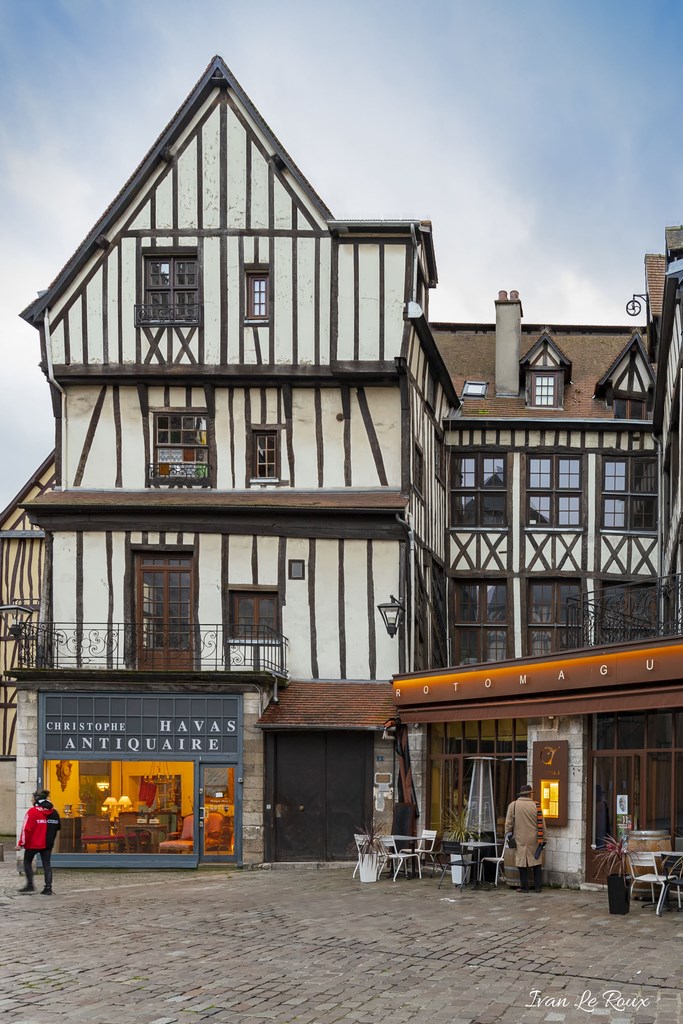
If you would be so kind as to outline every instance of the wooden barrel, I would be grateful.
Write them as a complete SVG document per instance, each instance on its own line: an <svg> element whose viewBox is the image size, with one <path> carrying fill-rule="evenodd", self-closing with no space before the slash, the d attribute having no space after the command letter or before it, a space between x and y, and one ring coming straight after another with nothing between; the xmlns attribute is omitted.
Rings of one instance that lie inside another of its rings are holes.
<svg viewBox="0 0 683 1024"><path fill-rule="evenodd" d="M628 833L628 847L629 851L652 851L671 850L671 836L669 831L665 830L633 830Z"/></svg>

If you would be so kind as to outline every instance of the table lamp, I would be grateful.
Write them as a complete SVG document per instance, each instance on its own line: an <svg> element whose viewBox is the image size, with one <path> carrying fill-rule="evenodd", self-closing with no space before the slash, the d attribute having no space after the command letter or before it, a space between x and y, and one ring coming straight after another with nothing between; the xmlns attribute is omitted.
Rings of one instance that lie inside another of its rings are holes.
<svg viewBox="0 0 683 1024"><path fill-rule="evenodd" d="M129 797L123 794L118 801L118 806L119 812L131 810L132 803Z"/></svg>

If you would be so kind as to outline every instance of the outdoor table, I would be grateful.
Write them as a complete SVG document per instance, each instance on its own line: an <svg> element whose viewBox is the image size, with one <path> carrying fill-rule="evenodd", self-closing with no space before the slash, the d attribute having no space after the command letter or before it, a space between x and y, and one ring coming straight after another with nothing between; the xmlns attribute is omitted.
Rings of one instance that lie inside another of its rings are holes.
<svg viewBox="0 0 683 1024"><path fill-rule="evenodd" d="M462 841L461 846L471 850L476 854L476 868L474 872L474 878L471 884L475 886L479 885L479 872L482 850L486 848L497 848L495 841L471 840Z"/></svg>

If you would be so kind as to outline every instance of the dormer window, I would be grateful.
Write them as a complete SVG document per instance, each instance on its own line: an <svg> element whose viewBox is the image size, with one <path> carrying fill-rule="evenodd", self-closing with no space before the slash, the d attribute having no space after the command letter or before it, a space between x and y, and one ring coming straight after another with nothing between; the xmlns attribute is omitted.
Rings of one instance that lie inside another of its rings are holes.
<svg viewBox="0 0 683 1024"><path fill-rule="evenodd" d="M545 371L533 371L528 374L528 405L537 408L562 408L562 373Z"/></svg>
<svg viewBox="0 0 683 1024"><path fill-rule="evenodd" d="M198 261L195 253L179 255L162 255L156 254L144 256L144 304L135 306L135 325L150 324L198 324L200 319Z"/></svg>
<svg viewBox="0 0 683 1024"><path fill-rule="evenodd" d="M619 397L615 396L613 400L613 411L615 419L647 419L646 403L642 398Z"/></svg>

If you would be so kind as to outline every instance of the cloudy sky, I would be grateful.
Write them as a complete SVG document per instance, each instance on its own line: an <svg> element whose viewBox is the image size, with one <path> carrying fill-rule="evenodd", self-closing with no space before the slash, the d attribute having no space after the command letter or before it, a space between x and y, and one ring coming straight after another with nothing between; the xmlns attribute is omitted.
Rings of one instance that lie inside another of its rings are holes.
<svg viewBox="0 0 683 1024"><path fill-rule="evenodd" d="M433 220L440 283L430 304L432 320L491 322L497 290L518 288L528 323L624 323L626 299L643 289L643 254L662 249L665 225L683 222L683 168L678 77L683 6L678 0L476 0L431 0L426 4L400 0L239 0L0 0L0 432L0 510L5 506L53 446L48 388L38 368L38 335L16 315L56 275L178 107L215 53L221 55L284 145L337 217L419 217Z"/></svg>

